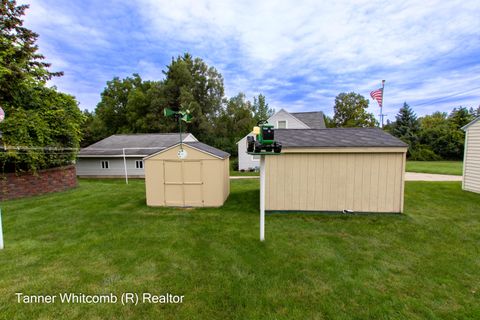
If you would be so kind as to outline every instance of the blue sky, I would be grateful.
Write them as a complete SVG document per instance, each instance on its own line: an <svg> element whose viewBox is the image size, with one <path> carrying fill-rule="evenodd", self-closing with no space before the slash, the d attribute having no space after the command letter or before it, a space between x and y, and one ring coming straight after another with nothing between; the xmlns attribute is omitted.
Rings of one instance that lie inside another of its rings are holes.
<svg viewBox="0 0 480 320"><path fill-rule="evenodd" d="M50 82L62 91L74 95L80 103L80 108L94 110L107 81L115 76L124 77L136 73L149 80L161 80L164 76L162 72L174 57L189 52L217 68L224 75L226 95L230 97L242 91L250 98L262 92L272 108L294 111L321 110L332 116L335 96L341 92L355 91L370 99L369 92L381 86L381 80L386 79L384 111L391 120L405 100L418 115L450 110L459 106L476 107L480 106L480 0L450 1L362 1L275 1L185 0L167 1L157 0L79 1L33 0L20 2L30 4L25 24L40 35L38 43L41 51L52 64L52 70L62 70L66 75ZM370 101L370 111L377 115L379 111L376 102Z"/></svg>

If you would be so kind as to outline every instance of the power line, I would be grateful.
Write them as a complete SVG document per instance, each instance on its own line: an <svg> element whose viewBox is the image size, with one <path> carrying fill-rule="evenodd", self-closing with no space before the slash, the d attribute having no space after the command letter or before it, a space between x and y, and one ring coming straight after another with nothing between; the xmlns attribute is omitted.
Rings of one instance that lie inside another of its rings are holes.
<svg viewBox="0 0 480 320"><path fill-rule="evenodd" d="M471 89L456 93L442 97L438 98L428 101L413 105L415 107L416 107L429 104L436 102L438 102L446 99L452 97L464 94L470 92L475 91L480 89L480 87L476 87L476 88Z"/></svg>

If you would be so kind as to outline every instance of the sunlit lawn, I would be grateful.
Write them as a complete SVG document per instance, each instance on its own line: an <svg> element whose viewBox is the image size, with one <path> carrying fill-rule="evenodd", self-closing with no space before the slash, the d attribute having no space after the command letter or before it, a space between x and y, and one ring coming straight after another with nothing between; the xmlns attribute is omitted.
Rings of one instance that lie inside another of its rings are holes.
<svg viewBox="0 0 480 320"><path fill-rule="evenodd" d="M431 173L436 174L459 175L463 174L463 161L407 161L406 166L406 172L412 172Z"/></svg>
<svg viewBox="0 0 480 320"><path fill-rule="evenodd" d="M266 243L258 242L258 179L232 181L232 192L224 207L215 209L174 209L146 207L143 180L135 180L126 185L120 180L81 180L79 188L68 192L2 203L6 249L0 252L0 319L114 319L131 318L164 319L480 319L480 195L461 191L460 183L407 182L406 186L405 211L403 215L280 214L266 216ZM129 292L163 294L167 292L186 296L183 304L145 304L123 306L119 303L98 305L72 304L50 304L24 305L16 303L15 292L53 294L71 292L92 294Z"/></svg>

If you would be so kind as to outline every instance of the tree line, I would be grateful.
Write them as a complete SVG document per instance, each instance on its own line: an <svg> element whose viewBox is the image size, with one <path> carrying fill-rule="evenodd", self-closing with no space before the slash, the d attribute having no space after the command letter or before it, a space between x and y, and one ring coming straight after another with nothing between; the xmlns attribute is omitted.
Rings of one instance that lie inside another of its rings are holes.
<svg viewBox="0 0 480 320"><path fill-rule="evenodd" d="M173 59L163 72L165 79L158 81L145 81L137 74L121 79L117 77L108 82L101 95L101 99L93 112L83 111L86 121L83 126L83 147L113 134L178 132L177 124L173 119L164 117L163 110L167 108L177 111L189 111L192 116L192 122L185 125L187 131L191 133L201 141L215 146L232 154L237 154L236 142L252 130L257 121L270 117L274 111L269 106L264 95L260 94L254 97L252 101L248 100L244 93L239 93L233 97L227 98L224 93L223 77L215 68L207 65L202 59L193 57L187 53Z"/></svg>
<svg viewBox="0 0 480 320"><path fill-rule="evenodd" d="M409 145L408 158L412 160L426 161L429 160L462 160L464 153L465 132L460 129L480 115L480 107L476 109L463 107L453 108L450 113L442 112L437 112L417 118L416 114L409 105L405 102L396 116L395 121L387 123L384 129L405 142Z"/></svg>
<svg viewBox="0 0 480 320"><path fill-rule="evenodd" d="M405 102L396 115L395 120L387 122L383 129L402 140L409 145L407 156L410 160L426 161L431 160L462 160L464 152L465 133L461 128L480 115L480 106L476 109L463 107L462 106L453 108L450 113L437 111L429 115L418 117L409 105ZM351 92L339 94L335 99L334 114L333 118L325 117L326 127L375 127L379 125L373 114L367 112L369 101L359 94Z"/></svg>

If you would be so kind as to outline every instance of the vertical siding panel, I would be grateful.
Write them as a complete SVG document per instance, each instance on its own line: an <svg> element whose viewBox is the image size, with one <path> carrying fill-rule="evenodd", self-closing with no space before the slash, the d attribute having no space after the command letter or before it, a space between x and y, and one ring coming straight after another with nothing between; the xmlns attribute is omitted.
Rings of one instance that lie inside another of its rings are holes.
<svg viewBox="0 0 480 320"><path fill-rule="evenodd" d="M300 191L299 200L300 201L299 208L302 210L307 210L308 185L308 162L307 155L305 154L301 154L299 158L300 167L299 178L299 193Z"/></svg>
<svg viewBox="0 0 480 320"><path fill-rule="evenodd" d="M324 196L323 194L324 190L324 159L325 155L321 154L317 155L315 155L316 165L317 170L316 175L316 180L315 195L314 204L315 208L319 208L324 209L324 200L323 202Z"/></svg>
<svg viewBox="0 0 480 320"><path fill-rule="evenodd" d="M378 211L378 197L382 195L380 194L379 193L378 183L379 177L379 160L380 154L373 154L375 155L371 155L372 159L372 160L369 165L370 165L371 169L370 184L370 191L371 189L370 196L369 204L370 208L369 211L373 211L374 212Z"/></svg>
<svg viewBox="0 0 480 320"><path fill-rule="evenodd" d="M387 198L389 202L389 206L388 211L392 212L396 211L396 210L398 206L398 199L397 201L399 191L398 182L399 174L397 169L399 164L397 156L391 158L390 165L391 165L390 170L389 176L391 177L389 180L390 184L389 191L389 197Z"/></svg>
<svg viewBox="0 0 480 320"><path fill-rule="evenodd" d="M362 183L361 183L363 175L362 160L363 155L357 154L355 154L353 158L354 164L354 181L353 185L354 189L354 199L353 210L358 211L362 211L362 200L363 198Z"/></svg>
<svg viewBox="0 0 480 320"><path fill-rule="evenodd" d="M336 161L338 165L337 176L338 176L337 183L337 191L338 189L337 198L338 199L337 206L337 210L341 210L346 209L347 176L347 159L348 155L342 154L336 154Z"/></svg>
<svg viewBox="0 0 480 320"><path fill-rule="evenodd" d="M388 176L388 163L389 159L391 156L391 154L383 154L381 157L379 165L379 177L378 186L379 190L378 205L378 211L383 212L387 211L386 210L386 202L387 192L386 188Z"/></svg>
<svg viewBox="0 0 480 320"><path fill-rule="evenodd" d="M386 187L385 188L385 202L384 211L387 212L391 212L393 208L392 204L394 201L394 194L395 172L395 158L390 155L387 159Z"/></svg>
<svg viewBox="0 0 480 320"><path fill-rule="evenodd" d="M403 213L403 209L405 190L405 167L407 160L407 153L405 153L401 155L402 163L399 170L400 170L400 210L399 212Z"/></svg>
<svg viewBox="0 0 480 320"><path fill-rule="evenodd" d="M394 161L395 165L395 176L394 191L393 195L394 199L393 204L394 206L392 211L399 211L400 207L400 198L401 188L399 183L400 181L400 173L398 169L401 165L401 158L397 156Z"/></svg>
<svg viewBox="0 0 480 320"><path fill-rule="evenodd" d="M354 205L355 193L355 155L353 154L348 154L347 159L347 165L348 169L347 176L348 181L347 182L347 189L346 194L347 198L346 205L346 209L353 210L354 210L355 203Z"/></svg>
<svg viewBox="0 0 480 320"><path fill-rule="evenodd" d="M288 193L286 193L285 202L285 207L289 209L287 210L291 210L295 209L294 202L293 204L294 198L295 178L294 163L294 159L295 155L291 154L286 156L286 165L288 169L287 170L289 175L289 179L287 180L288 186Z"/></svg>
<svg viewBox="0 0 480 320"><path fill-rule="evenodd" d="M308 154L307 157L308 167L306 171L307 171L308 177L307 175L308 183L307 203L307 207L306 210L314 210L315 208L314 204L315 198L316 173L315 159L315 155L311 154Z"/></svg>
<svg viewBox="0 0 480 320"><path fill-rule="evenodd" d="M331 166L330 155L328 154L324 154L323 157L323 165L324 169L323 176L323 185L322 200L322 204L325 211L330 210L330 196L331 174Z"/></svg>
<svg viewBox="0 0 480 320"><path fill-rule="evenodd" d="M370 202L369 204L370 196L370 182L371 170L368 169L370 169L369 164L371 160L371 156L368 154L366 154L362 156L362 184L361 182L362 188L362 212L366 212L370 210Z"/></svg>
<svg viewBox="0 0 480 320"><path fill-rule="evenodd" d="M285 207L286 187L287 183L286 176L287 173L286 160L285 156L281 155L283 156L277 156L279 163L280 172L278 173L280 174L279 181L281 183L279 187L279 194L277 200L279 204L280 209L286 208Z"/></svg>

